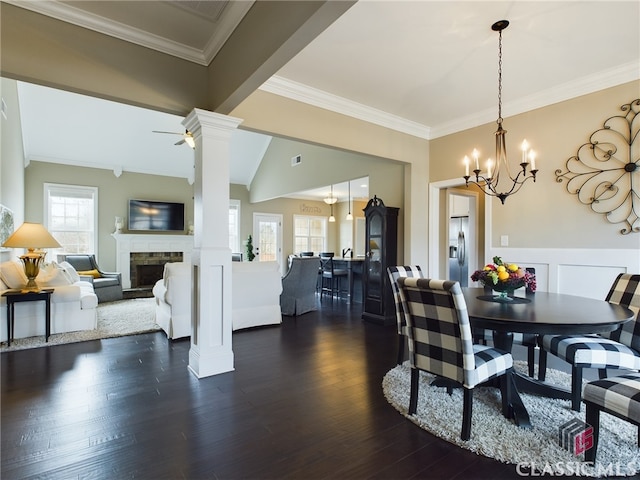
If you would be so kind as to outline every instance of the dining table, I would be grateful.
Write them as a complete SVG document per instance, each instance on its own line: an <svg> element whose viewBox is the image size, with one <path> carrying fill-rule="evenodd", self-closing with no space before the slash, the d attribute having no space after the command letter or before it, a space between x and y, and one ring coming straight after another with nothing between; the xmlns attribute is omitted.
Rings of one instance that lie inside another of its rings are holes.
<svg viewBox="0 0 640 480"><path fill-rule="evenodd" d="M494 347L511 353L514 333L536 334L540 335L595 334L610 332L634 317L633 311L623 306L596 299L551 292L518 292L505 300L483 288L462 288L466 304L469 318L472 328L493 331ZM514 370L510 376L511 385L509 402L511 418L521 427L531 427L530 417L519 393L528 393L553 398L570 399L571 391L565 387L538 380L518 371Z"/></svg>

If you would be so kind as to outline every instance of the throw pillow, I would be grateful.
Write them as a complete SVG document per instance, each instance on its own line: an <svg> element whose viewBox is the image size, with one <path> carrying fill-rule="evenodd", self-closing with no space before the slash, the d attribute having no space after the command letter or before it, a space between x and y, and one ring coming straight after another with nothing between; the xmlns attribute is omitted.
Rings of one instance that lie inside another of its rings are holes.
<svg viewBox="0 0 640 480"><path fill-rule="evenodd" d="M41 268L39 274L36 279L37 284L42 287L53 287L72 284L70 277L57 263L53 262Z"/></svg>
<svg viewBox="0 0 640 480"><path fill-rule="evenodd" d="M85 276L91 276L94 278L101 278L101 275L96 268L92 270L84 271L77 271L78 275Z"/></svg>
<svg viewBox="0 0 640 480"><path fill-rule="evenodd" d="M79 275L75 269L72 265L65 261L60 264L60 268L64 271L69 278L71 283L73 284L79 281L80 279Z"/></svg>
<svg viewBox="0 0 640 480"><path fill-rule="evenodd" d="M2 262L0 266L0 276L5 284L11 289L19 289L24 288L28 280L26 276L22 265L13 261Z"/></svg>

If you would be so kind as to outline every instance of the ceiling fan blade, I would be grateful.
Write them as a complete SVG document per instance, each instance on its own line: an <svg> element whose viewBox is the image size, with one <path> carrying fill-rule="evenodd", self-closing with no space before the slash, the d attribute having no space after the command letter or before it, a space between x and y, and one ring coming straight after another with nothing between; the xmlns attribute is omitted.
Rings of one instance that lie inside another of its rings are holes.
<svg viewBox="0 0 640 480"><path fill-rule="evenodd" d="M184 139L183 139L179 141L174 144L175 145L181 145L186 142L185 141Z"/></svg>
<svg viewBox="0 0 640 480"><path fill-rule="evenodd" d="M175 132L157 131L152 131L152 133L172 134L175 135L184 135L184 133Z"/></svg>

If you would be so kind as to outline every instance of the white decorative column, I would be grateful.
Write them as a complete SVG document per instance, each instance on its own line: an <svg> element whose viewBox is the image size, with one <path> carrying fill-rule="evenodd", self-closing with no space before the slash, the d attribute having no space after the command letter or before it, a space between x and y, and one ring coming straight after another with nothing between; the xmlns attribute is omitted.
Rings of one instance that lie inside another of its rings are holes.
<svg viewBox="0 0 640 480"><path fill-rule="evenodd" d="M194 109L182 123L194 136L195 146L194 205L194 248L192 256L192 322L191 345L189 355L189 369L196 377L201 378L234 370L234 358L232 348L231 287L231 254L228 238L230 140L233 132L242 120L198 109Z"/></svg>

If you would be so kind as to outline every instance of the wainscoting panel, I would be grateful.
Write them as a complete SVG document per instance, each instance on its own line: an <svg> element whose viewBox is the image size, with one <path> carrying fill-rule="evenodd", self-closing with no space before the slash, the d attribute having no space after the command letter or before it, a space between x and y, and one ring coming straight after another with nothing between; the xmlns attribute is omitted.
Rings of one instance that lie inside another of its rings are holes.
<svg viewBox="0 0 640 480"><path fill-rule="evenodd" d="M566 294L588 297L599 299L605 299L614 279L621 273L626 273L624 268L620 267L585 265L558 265L558 292ZM584 279L589 279L586 285Z"/></svg>
<svg viewBox="0 0 640 480"><path fill-rule="evenodd" d="M516 263L524 267L536 267L536 273L538 290L575 295L598 299L604 299L617 275L621 273L640 273L640 249L555 249L533 248L492 248L485 253L488 262L495 256L501 256L504 261Z"/></svg>

